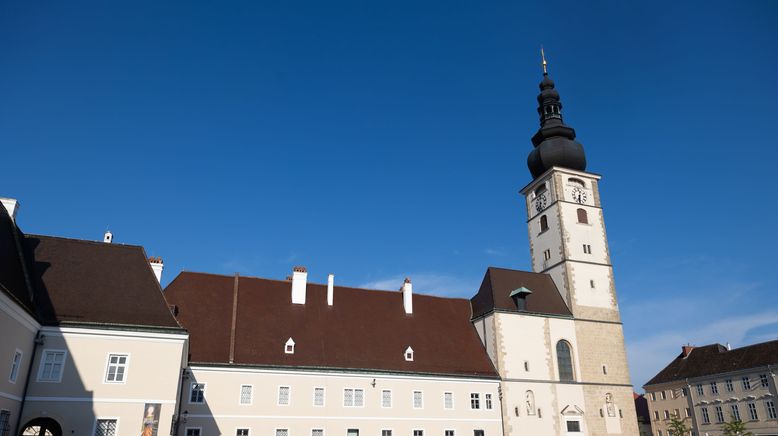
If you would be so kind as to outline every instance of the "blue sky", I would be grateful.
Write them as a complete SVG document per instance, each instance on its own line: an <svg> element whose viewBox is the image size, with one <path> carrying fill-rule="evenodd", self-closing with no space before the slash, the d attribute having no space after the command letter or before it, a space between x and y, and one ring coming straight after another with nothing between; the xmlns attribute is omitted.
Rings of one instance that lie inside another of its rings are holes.
<svg viewBox="0 0 778 436"><path fill-rule="evenodd" d="M108 226L118 242L138 244L166 260L165 282L183 269L284 278L295 264L307 265L315 282L334 272L338 283L396 289L407 274L420 292L465 297L473 295L488 265L529 269L527 232L518 192L530 179L525 162L537 124L535 101L540 74L538 48L543 43L565 107L564 114L586 149L590 170L604 175L601 187L634 385L640 386L677 354L682 343L730 342L735 346L778 337L778 289L775 263L778 139L775 133L778 91L778 4L771 2L632 2L554 3L436 1L422 2L21 2L0 2L0 195L21 199L20 224L28 232L99 240Z"/></svg>

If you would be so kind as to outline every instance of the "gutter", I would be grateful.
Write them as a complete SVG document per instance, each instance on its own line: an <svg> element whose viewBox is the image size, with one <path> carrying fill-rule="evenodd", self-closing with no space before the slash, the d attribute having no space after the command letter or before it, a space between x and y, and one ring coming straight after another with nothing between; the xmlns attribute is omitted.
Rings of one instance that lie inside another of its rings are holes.
<svg viewBox="0 0 778 436"><path fill-rule="evenodd" d="M39 330L35 338L30 360L28 367L28 371L23 392L16 424L15 426L14 435L19 434L20 430L22 416L24 409L26 399L34 364L37 348L45 342L45 337Z"/></svg>

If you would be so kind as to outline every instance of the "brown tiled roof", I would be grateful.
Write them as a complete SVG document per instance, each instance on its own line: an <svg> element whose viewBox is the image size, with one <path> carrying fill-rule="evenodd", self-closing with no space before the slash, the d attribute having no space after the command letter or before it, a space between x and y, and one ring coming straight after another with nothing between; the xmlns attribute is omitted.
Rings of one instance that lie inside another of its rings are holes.
<svg viewBox="0 0 778 436"><path fill-rule="evenodd" d="M488 267L487 271L477 294L471 298L472 309L474 318L488 313L496 309L519 312L516 305L510 296L511 292L519 288L524 287L530 290L532 294L526 295L526 312L567 316L572 315L552 279L548 274L545 274L492 267Z"/></svg>
<svg viewBox="0 0 778 436"><path fill-rule="evenodd" d="M189 330L191 361L197 363L229 364L233 295L237 295L236 325L234 347L234 364L246 365L344 369L439 374L484 377L498 377L470 321L470 306L467 300L417 294L413 296L413 314L405 315L401 292L369 290L335 286L333 306L328 306L326 299L327 285L307 283L306 305L291 304L291 282L245 277L238 277L238 292L234 293L235 277L200 273L183 272L164 290L168 302L177 306L179 322ZM294 354L284 353L284 344L291 337L296 344ZM410 345L414 351L414 361L404 361L404 351Z"/></svg>
<svg viewBox="0 0 778 436"><path fill-rule="evenodd" d="M23 234L18 228L8 214L4 206L0 202L0 292L3 292L29 312L33 314L30 291L25 276L23 266L23 259L21 245Z"/></svg>
<svg viewBox="0 0 778 436"><path fill-rule="evenodd" d="M26 235L24 239L25 252L34 289L35 306L42 324L57 325L63 323L75 323L168 328L181 329L168 308L142 247L129 245L113 244L39 235Z"/></svg>
<svg viewBox="0 0 778 436"><path fill-rule="evenodd" d="M778 340L775 340L729 350L721 344L713 344L700 347L694 347L686 358L681 353L666 367L644 385L647 386L690 378L713 375L723 373L778 364Z"/></svg>

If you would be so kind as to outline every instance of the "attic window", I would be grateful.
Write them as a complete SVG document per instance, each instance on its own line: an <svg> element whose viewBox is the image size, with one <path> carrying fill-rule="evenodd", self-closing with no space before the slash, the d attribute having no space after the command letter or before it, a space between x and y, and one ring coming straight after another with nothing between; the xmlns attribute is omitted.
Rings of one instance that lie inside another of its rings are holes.
<svg viewBox="0 0 778 436"><path fill-rule="evenodd" d="M285 346L285 353L288 354L294 354L295 343L291 337L290 337L286 343Z"/></svg>
<svg viewBox="0 0 778 436"><path fill-rule="evenodd" d="M511 292L509 296L512 298L516 306L519 311L526 311L526 297L533 292L525 287L521 287Z"/></svg>
<svg viewBox="0 0 778 436"><path fill-rule="evenodd" d="M414 359L414 353L413 349L409 346L405 351L404 356L405 360L408 361L413 361Z"/></svg>

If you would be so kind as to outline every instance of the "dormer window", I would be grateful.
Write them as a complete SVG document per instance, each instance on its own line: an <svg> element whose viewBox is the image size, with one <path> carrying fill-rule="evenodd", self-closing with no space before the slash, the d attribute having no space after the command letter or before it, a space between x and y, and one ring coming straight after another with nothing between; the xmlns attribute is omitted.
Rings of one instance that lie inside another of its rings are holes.
<svg viewBox="0 0 778 436"><path fill-rule="evenodd" d="M295 343L291 337L290 337L286 343L285 346L285 354L294 354Z"/></svg>
<svg viewBox="0 0 778 436"><path fill-rule="evenodd" d="M527 311L526 302L526 297L532 293L532 291L525 287L520 287L510 293L510 296L513 300L516 306L519 311Z"/></svg>
<svg viewBox="0 0 778 436"><path fill-rule="evenodd" d="M409 346L408 346L404 353L404 357L406 361L413 361L414 359L414 353L413 349Z"/></svg>

